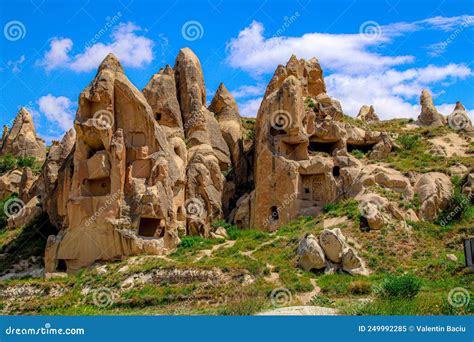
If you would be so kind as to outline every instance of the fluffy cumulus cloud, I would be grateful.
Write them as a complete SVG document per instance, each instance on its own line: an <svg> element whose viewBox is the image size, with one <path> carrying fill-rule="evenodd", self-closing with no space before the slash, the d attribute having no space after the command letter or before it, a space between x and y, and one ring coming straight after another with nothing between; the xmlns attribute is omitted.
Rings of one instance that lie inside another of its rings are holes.
<svg viewBox="0 0 474 342"><path fill-rule="evenodd" d="M474 16L459 16L457 17L435 17L413 22L402 22L381 26L371 23L366 27L361 26L360 32L348 34L309 33L295 37L264 37L264 25L255 21L241 31L236 38L230 40L227 46L228 56L227 61L231 66L245 71L258 80L263 74L273 73L278 64L284 64L293 53L300 58L310 58L317 56L326 74L326 82L329 94L341 101L345 112L351 115L356 115L363 104L373 104L378 114L385 119L397 117L415 117L419 114L418 97L423 88L430 88L436 85L447 86L459 80L474 76L472 69L463 64L429 65L417 68L410 66L416 57L409 55L384 55L377 52L377 48L386 47L398 37L408 33L424 30L439 30L450 32L460 27L465 28L474 25ZM248 99L240 103L242 113L254 116L258 110L257 99ZM439 104L449 114L452 110L453 104ZM233 95L239 94L246 89L238 89Z"/></svg>
<svg viewBox="0 0 474 342"><path fill-rule="evenodd" d="M114 53L125 66L138 68L149 64L153 59L153 41L139 34L142 29L130 22L120 24L113 29L110 36L111 40L108 44L98 42L85 48L82 52L75 54L70 54L73 47L73 41L68 38L53 38L50 42L50 47L38 64L42 66L48 71L58 68L66 68L78 72L87 72L95 69L105 57L108 53Z"/></svg>
<svg viewBox="0 0 474 342"><path fill-rule="evenodd" d="M55 96L51 94L42 97L38 100L39 110L46 118L49 122L58 127L64 131L70 129L73 125L73 121L74 113L73 109L74 103L68 98L64 96Z"/></svg>

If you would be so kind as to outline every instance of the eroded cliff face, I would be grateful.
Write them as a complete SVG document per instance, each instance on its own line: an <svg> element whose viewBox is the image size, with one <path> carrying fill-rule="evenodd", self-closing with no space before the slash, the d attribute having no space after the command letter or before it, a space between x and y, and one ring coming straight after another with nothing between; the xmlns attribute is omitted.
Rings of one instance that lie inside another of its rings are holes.
<svg viewBox="0 0 474 342"><path fill-rule="evenodd" d="M447 206L453 190L449 177L438 173L406 175L387 166L384 161L395 145L392 135L370 129L378 119L372 106L362 106L358 121L344 115L341 104L327 94L322 70L316 58L307 61L292 56L286 65L278 66L267 88L256 119L255 139L248 139L235 100L224 84L220 85L208 108L203 72L198 57L187 47L179 52L173 68L168 65L154 74L141 92L128 80L118 59L110 53L102 63L95 77L81 94L73 130L66 133L61 142L53 142L39 175L33 175L30 169L11 171L0 178L0 194L4 197L17 191L26 205L26 217L9 220L8 226L23 224L45 211L59 233L48 238L45 254L45 272L64 270L73 272L99 261L112 260L135 254L165 254L174 250L183 235L199 235L205 237L225 236L225 229L212 227L213 221L224 219L242 228L255 228L274 231L298 216L317 216L327 204L351 197L359 203L363 224L370 229L380 229L388 224L421 219L434 220ZM22 110L11 130L3 130L2 151L20 145L31 151L38 146L41 159L41 140L37 139L30 114ZM449 124L461 134L472 134L472 125L464 108L460 102L447 120L437 112L428 93L422 92L422 123ZM402 201L413 201L415 193L424 202L417 212L403 207ZM397 202L383 196L377 189L397 193L402 200ZM355 150L364 156L360 161L351 152ZM471 192L470 184L463 190Z"/></svg>
<svg viewBox="0 0 474 342"><path fill-rule="evenodd" d="M192 235L211 236L211 221L223 218L223 201L226 178L222 174L238 162L239 156L234 150L232 163L228 144L235 149L231 140L235 139L237 146L242 140L242 131L232 132L232 139L224 139L227 125L220 126L214 115L206 106L205 85L199 60L191 50L183 48L178 55L174 68L167 66L152 77L141 93L125 76L122 66L114 55L109 54L99 67L96 77L80 96L74 131L67 134L62 142L54 145L42 173L41 181L36 185L45 191L44 206L53 222L60 230L59 235L49 237L46 252L46 271L51 272L64 267L73 272L96 261L117 259L123 256L142 253L163 254L172 251L179 242L179 236ZM234 119L240 117L235 105Z"/></svg>
<svg viewBox="0 0 474 342"><path fill-rule="evenodd" d="M392 148L391 141L386 134L356 127L343 121L343 113L340 103L327 95L321 68L316 59L306 61L292 56L286 66L279 66L268 86L264 99L258 112L255 155L255 189L253 210L250 222L251 226L271 230L277 229L290 220L301 215L313 216L319 213L326 204L344 196L354 185L354 177L361 168L360 162L347 152L355 148L369 150L371 158L380 158L388 155Z"/></svg>

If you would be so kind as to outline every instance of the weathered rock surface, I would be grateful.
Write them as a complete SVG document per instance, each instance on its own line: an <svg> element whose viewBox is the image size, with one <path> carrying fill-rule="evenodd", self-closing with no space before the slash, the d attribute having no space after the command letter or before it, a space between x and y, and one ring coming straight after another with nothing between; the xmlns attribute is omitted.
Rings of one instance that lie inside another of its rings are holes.
<svg viewBox="0 0 474 342"><path fill-rule="evenodd" d="M418 196L421 203L421 207L419 213L419 217L423 220L431 221L434 220L439 212L447 208L453 191L453 187L450 178L445 174L437 172L430 172L419 177L415 185L414 189Z"/></svg>
<svg viewBox="0 0 474 342"><path fill-rule="evenodd" d="M371 104L371 106L363 105L360 109L356 119L358 119L367 123L371 123L381 121L375 112L374 108Z"/></svg>
<svg viewBox="0 0 474 342"><path fill-rule="evenodd" d="M432 97L428 90L424 89L421 94L420 99L421 112L418 118L417 123L422 126L427 126L435 128L442 126L447 124L446 119L443 115L439 113L434 105Z"/></svg>
<svg viewBox="0 0 474 342"><path fill-rule="evenodd" d="M466 110L462 103L458 101L455 106L453 112L448 116L447 121L450 127L457 131L465 133L469 136L474 136L474 129L472 123Z"/></svg>
<svg viewBox="0 0 474 342"><path fill-rule="evenodd" d="M325 269L326 272L334 272L340 270L347 272L354 275L368 275L368 271L363 260L359 257L354 249L346 244L346 240L339 228L335 228L331 230L325 228L318 238L311 234L305 234L300 240L297 252L298 257L298 265L306 271Z"/></svg>
<svg viewBox="0 0 474 342"><path fill-rule="evenodd" d="M0 155L10 154L16 157L34 157L37 161L41 161L45 160L46 150L44 141L37 136L32 116L26 108L22 107L19 111L10 130L4 127L3 135L1 144Z"/></svg>
<svg viewBox="0 0 474 342"><path fill-rule="evenodd" d="M14 169L9 171L0 177L0 200L2 200L14 193L20 193L20 186L23 174L22 170L18 169Z"/></svg>

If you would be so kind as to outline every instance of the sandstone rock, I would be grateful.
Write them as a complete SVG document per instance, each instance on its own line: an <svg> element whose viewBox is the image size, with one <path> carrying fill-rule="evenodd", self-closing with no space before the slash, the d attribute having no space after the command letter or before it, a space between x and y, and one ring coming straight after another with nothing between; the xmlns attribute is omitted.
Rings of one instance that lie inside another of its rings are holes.
<svg viewBox="0 0 474 342"><path fill-rule="evenodd" d="M317 238L311 234L307 234L300 240L297 252L299 258L298 262L300 267L306 271L310 271L313 269L320 269L325 268L326 265L324 251L320 246Z"/></svg>
<svg viewBox="0 0 474 342"><path fill-rule="evenodd" d="M95 78L87 88L81 93L75 123L76 138L74 152L63 167L68 170L58 186L62 188L66 212L62 232L55 238L50 238L46 250L46 272L54 272L58 264L65 263L69 273L98 261L119 258L124 255L144 253L162 254L172 250L178 242L175 209L172 204L174 185L180 181L180 173L174 157L175 153L168 143L165 133L156 121L151 108L143 94L136 89L126 77L118 59L110 53L101 64ZM49 175L54 177L54 171Z"/></svg>
<svg viewBox="0 0 474 342"><path fill-rule="evenodd" d="M469 173L471 174L468 174L466 182L463 186L462 189L462 193L467 196L468 196L471 201L473 200L474 196L474 173Z"/></svg>
<svg viewBox="0 0 474 342"><path fill-rule="evenodd" d="M246 229L250 228L254 218L255 202L255 191L250 192L252 193L247 193L240 197L236 204L236 207L230 215L230 221L234 223L238 227L241 229Z"/></svg>
<svg viewBox="0 0 474 342"><path fill-rule="evenodd" d="M23 174L22 170L18 169L14 169L9 171L0 177L0 200L2 200L14 193L20 193L20 186Z"/></svg>
<svg viewBox="0 0 474 342"><path fill-rule="evenodd" d="M210 233L212 238L221 239L227 239L228 237L228 235L226 229L222 227L217 227L215 231Z"/></svg>
<svg viewBox="0 0 474 342"><path fill-rule="evenodd" d="M453 254L448 254L446 255L447 259L449 259L450 261L457 262L458 260L458 258Z"/></svg>
<svg viewBox="0 0 474 342"><path fill-rule="evenodd" d="M420 218L424 220L430 221L434 220L439 212L447 208L450 199L452 195L453 187L450 179L446 174L435 172L430 172L420 176L415 185L415 191L418 195L421 205L419 213Z"/></svg>
<svg viewBox="0 0 474 342"><path fill-rule="evenodd" d="M368 271L363 260L359 257L353 248L347 247L343 249L342 262L342 269L352 275L361 275L368 276Z"/></svg>
<svg viewBox="0 0 474 342"><path fill-rule="evenodd" d="M345 242L345 239L341 232L339 228L335 228L331 230L327 229L324 229L319 238L319 242L327 258L331 261L335 263L342 263L342 255Z"/></svg>
<svg viewBox="0 0 474 342"><path fill-rule="evenodd" d="M420 99L421 112L418 118L417 123L422 126L427 126L435 128L441 126L446 125L446 119L443 115L439 113L434 105L431 95L429 91L425 89L422 92Z"/></svg>
<svg viewBox="0 0 474 342"><path fill-rule="evenodd" d="M22 107L19 111L14 121L12 128L8 131L4 128L2 141L3 141L0 152L1 155L11 154L16 157L34 157L37 161L41 161L45 160L46 152L44 141L37 137L35 128L32 117L26 108Z"/></svg>
<svg viewBox="0 0 474 342"><path fill-rule="evenodd" d="M378 230L387 224L389 220L384 213L384 208L388 206L388 201L380 196L373 194L366 194L360 198L359 207L362 216L367 222L368 227L372 230Z"/></svg>
<svg viewBox="0 0 474 342"><path fill-rule="evenodd" d="M371 123L381 121L375 112L374 108L371 104L371 106L363 105L360 109L356 119L358 119L367 123Z"/></svg>
<svg viewBox="0 0 474 342"><path fill-rule="evenodd" d="M226 88L223 83L221 83L213 99L209 108L210 112L214 112L219 123L220 129L229 149L233 168L236 176L237 183L239 184L245 181L247 170L246 160L244 159L243 140L243 132L242 125L237 105L233 97Z"/></svg>
<svg viewBox="0 0 474 342"><path fill-rule="evenodd" d="M469 169L464 165L460 163L456 163L456 164L449 167L448 171L451 176L457 176L462 178L463 177L467 174L469 173Z"/></svg>

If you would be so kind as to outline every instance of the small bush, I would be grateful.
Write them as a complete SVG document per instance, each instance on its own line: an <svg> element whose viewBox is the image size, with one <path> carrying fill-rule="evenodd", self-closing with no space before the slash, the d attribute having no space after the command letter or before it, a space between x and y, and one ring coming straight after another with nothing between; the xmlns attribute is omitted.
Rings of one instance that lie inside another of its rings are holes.
<svg viewBox="0 0 474 342"><path fill-rule="evenodd" d="M316 306L329 307L334 307L334 301L327 297L322 295L315 295L311 300L311 304Z"/></svg>
<svg viewBox="0 0 474 342"><path fill-rule="evenodd" d="M407 299L415 297L418 293L421 287L420 280L416 277L412 275L403 275L401 276L390 276L385 279L380 285L376 292L379 297L388 299L401 298Z"/></svg>
<svg viewBox="0 0 474 342"><path fill-rule="evenodd" d="M10 155L0 156L0 175L2 175L7 172L15 168L17 164L17 162L15 158L12 156Z"/></svg>
<svg viewBox="0 0 474 342"><path fill-rule="evenodd" d="M402 146L404 150L411 150L415 148L420 146L421 141L421 137L418 135L401 135L398 139L398 141Z"/></svg>
<svg viewBox="0 0 474 342"><path fill-rule="evenodd" d="M348 291L353 294L356 295L370 294L372 291L372 286L371 282L363 280L352 281L348 286Z"/></svg>
<svg viewBox="0 0 474 342"><path fill-rule="evenodd" d="M355 149L349 153L353 154L352 155L358 159L361 159L365 158L365 155L363 151L356 149Z"/></svg>
<svg viewBox="0 0 474 342"><path fill-rule="evenodd" d="M28 157L21 157L17 158L17 167L28 167L33 168L35 164L35 159L34 157L30 157L26 156Z"/></svg>

